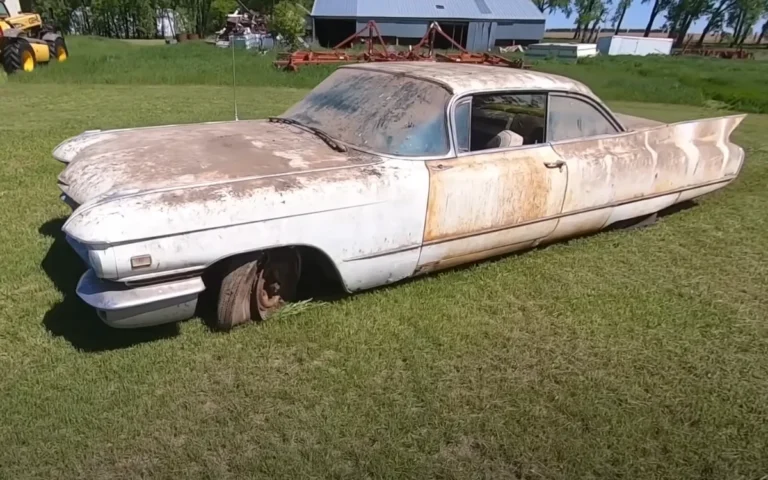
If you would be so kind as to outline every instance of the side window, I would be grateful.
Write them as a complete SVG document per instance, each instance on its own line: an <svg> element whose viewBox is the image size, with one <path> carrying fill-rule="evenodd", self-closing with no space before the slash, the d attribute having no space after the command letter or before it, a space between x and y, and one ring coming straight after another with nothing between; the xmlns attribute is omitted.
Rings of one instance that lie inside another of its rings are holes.
<svg viewBox="0 0 768 480"><path fill-rule="evenodd" d="M9 11L7 9L5 5L1 2L0 3L0 18L5 18L10 17Z"/></svg>
<svg viewBox="0 0 768 480"><path fill-rule="evenodd" d="M456 137L457 148L458 152L466 152L470 151L470 141L471 137L470 126L471 100L466 100L456 106L454 110L455 119Z"/></svg>
<svg viewBox="0 0 768 480"><path fill-rule="evenodd" d="M487 94L473 97L471 112L471 151L499 148L504 148L541 143L545 142L546 104L547 98L546 94Z"/></svg>
<svg viewBox="0 0 768 480"><path fill-rule="evenodd" d="M560 95L551 95L549 101L549 115L547 125L548 140L552 142L578 138L582 138L600 135L618 133L616 129L601 112L592 105L578 98Z"/></svg>

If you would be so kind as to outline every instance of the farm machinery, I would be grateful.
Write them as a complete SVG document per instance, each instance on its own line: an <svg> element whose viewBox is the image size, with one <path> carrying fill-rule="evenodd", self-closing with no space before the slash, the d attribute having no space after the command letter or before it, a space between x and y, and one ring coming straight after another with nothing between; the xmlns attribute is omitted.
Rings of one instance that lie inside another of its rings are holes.
<svg viewBox="0 0 768 480"><path fill-rule="evenodd" d="M512 60L496 55L485 53L471 53L443 31L437 22L432 22L425 34L417 44L405 50L399 50L385 42L375 21L370 21L364 27L335 46L329 51L299 51L281 54L274 63L276 67L295 72L300 66L345 63L400 61L428 61L481 64L518 68L531 68L523 63L522 59ZM446 40L459 53L439 53L435 48L435 42L438 36ZM364 49L353 49L359 43L365 43Z"/></svg>
<svg viewBox="0 0 768 480"><path fill-rule="evenodd" d="M719 49L697 48L692 49L684 49L681 51L673 53L676 55L694 55L712 57L727 59L754 59L754 53L741 49Z"/></svg>
<svg viewBox="0 0 768 480"><path fill-rule="evenodd" d="M39 63L48 63L52 61L65 61L68 56L68 50L64 38L51 27L44 24L40 15L32 13L23 13L12 16L6 6L4 1L0 0L0 63L8 74L18 71L32 72Z"/></svg>
<svg viewBox="0 0 768 480"><path fill-rule="evenodd" d="M689 48L692 37L683 45L683 49L673 52L673 55L694 55L719 58L728 59L754 59L754 55L753 53L742 48L735 49L731 48L726 49L722 48L707 48L699 47Z"/></svg>

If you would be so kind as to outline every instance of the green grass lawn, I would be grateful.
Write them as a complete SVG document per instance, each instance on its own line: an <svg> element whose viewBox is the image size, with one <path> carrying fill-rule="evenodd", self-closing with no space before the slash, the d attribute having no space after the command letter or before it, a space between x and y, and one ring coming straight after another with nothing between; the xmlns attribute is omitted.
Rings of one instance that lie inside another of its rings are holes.
<svg viewBox="0 0 768 480"><path fill-rule="evenodd" d="M83 267L58 230L69 210L59 201L55 178L62 168L49 154L58 141L87 129L231 119L231 88L214 85L143 85L132 82L61 81L81 60L72 40L72 62L0 85L0 97L9 112L0 126L0 259L0 478L433 478L573 479L578 478L761 479L768 473L768 142L768 116L750 115L733 137L747 152L747 165L736 183L647 229L605 233L327 303L317 303L294 314L225 334L213 334L198 320L141 331L109 330L73 293ZM278 114L306 91L264 84L239 89L241 119ZM717 115L718 111L690 106L609 102L617 111L664 120ZM130 71L122 59L113 70Z"/></svg>

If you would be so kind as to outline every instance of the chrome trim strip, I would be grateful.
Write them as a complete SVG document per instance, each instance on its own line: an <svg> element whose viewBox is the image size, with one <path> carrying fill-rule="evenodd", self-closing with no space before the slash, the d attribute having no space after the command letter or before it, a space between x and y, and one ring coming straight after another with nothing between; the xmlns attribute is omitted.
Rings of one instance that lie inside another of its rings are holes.
<svg viewBox="0 0 768 480"><path fill-rule="evenodd" d="M396 248L377 252L376 253L363 255L342 260L345 262L350 262L369 259L381 257L393 254L401 253L417 249L418 249L422 246L419 244Z"/></svg>

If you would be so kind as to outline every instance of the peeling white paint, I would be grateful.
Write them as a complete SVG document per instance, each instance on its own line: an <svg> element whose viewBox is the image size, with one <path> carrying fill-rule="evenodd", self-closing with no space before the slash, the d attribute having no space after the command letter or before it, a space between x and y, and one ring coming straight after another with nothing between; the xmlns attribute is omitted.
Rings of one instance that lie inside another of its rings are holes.
<svg viewBox="0 0 768 480"><path fill-rule="evenodd" d="M291 151L275 151L274 155L279 157L284 158L289 160L289 166L295 168L305 168L309 166L309 162L306 161L302 155L305 152L295 150Z"/></svg>

